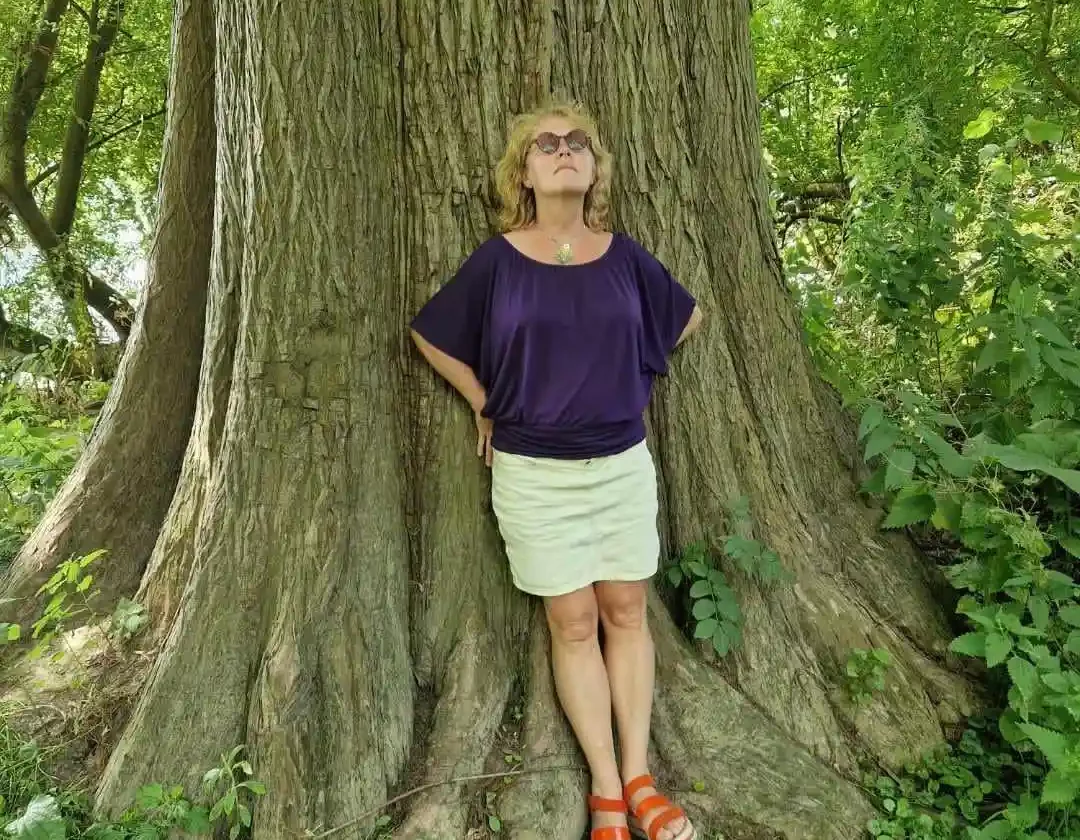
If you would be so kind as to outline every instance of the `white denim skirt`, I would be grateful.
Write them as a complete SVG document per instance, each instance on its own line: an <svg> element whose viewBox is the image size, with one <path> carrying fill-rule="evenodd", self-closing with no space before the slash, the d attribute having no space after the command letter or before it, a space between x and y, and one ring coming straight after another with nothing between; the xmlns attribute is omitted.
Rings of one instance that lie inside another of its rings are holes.
<svg viewBox="0 0 1080 840"><path fill-rule="evenodd" d="M492 502L516 587L539 596L560 596L602 580L641 580L651 577L657 570L659 553L657 481L655 467L647 443L642 442L619 454L582 460L553 459L494 452L492 471Z"/></svg>

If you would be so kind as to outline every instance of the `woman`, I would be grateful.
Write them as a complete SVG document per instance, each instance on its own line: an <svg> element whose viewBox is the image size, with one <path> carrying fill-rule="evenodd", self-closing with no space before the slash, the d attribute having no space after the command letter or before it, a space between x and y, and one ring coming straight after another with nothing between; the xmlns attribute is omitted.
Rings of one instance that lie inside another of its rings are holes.
<svg viewBox="0 0 1080 840"><path fill-rule="evenodd" d="M669 353L699 326L702 316L694 300L643 247L627 236L607 229L612 157L601 145L593 121L577 106L553 106L517 118L496 173L504 233L483 243L413 320L412 335L425 358L472 405L478 430L477 453L492 469L492 500L516 587L543 598L552 639L552 661L558 697L586 757L591 773L593 840L625 840L628 826L651 840L691 840L696 833L683 812L655 790L646 765L654 678L654 649L646 621L646 587L658 564L656 473L646 442L643 417L655 375L666 373ZM619 732L621 768L617 765L612 727L612 707ZM598 642L598 620L604 627L604 653Z"/></svg>

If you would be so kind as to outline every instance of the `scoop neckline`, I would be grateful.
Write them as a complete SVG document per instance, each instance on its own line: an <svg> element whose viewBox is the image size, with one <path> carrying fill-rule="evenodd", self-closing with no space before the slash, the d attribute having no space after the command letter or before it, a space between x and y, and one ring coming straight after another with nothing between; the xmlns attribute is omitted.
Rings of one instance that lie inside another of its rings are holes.
<svg viewBox="0 0 1080 840"><path fill-rule="evenodd" d="M565 270L593 266L605 260L614 252L619 235L616 231L611 231L611 239L606 248L601 254L591 260L584 262L566 264L545 262L537 259L525 253L521 250L508 239L505 233L499 233L499 239L513 252L526 261L534 265L560 270Z"/></svg>

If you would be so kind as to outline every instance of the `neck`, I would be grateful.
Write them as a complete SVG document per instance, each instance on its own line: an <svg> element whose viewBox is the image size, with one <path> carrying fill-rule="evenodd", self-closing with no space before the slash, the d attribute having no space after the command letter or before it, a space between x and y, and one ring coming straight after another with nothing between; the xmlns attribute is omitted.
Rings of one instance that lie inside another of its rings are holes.
<svg viewBox="0 0 1080 840"><path fill-rule="evenodd" d="M561 237L579 236L587 230L584 220L583 198L579 196L551 196L537 199L535 226L550 236Z"/></svg>

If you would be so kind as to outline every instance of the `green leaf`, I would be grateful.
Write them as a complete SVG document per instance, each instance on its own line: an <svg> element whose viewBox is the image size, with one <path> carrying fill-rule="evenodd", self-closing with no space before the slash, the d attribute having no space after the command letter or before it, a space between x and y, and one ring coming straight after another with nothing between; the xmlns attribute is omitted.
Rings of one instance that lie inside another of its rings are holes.
<svg viewBox="0 0 1080 840"><path fill-rule="evenodd" d="M1050 175L1062 183L1073 184L1080 183L1080 172L1073 170L1061 163L1057 163L1052 167Z"/></svg>
<svg viewBox="0 0 1080 840"><path fill-rule="evenodd" d="M1072 627L1080 627L1080 604L1072 603L1059 608L1058 614L1060 619Z"/></svg>
<svg viewBox="0 0 1080 840"><path fill-rule="evenodd" d="M871 402L861 417L858 435L858 439L861 441L881 423L884 418L884 406L879 402Z"/></svg>
<svg viewBox="0 0 1080 840"><path fill-rule="evenodd" d="M956 498L946 494L939 494L936 499L936 508L931 520L934 527L947 531L958 531L961 525L962 505Z"/></svg>
<svg viewBox="0 0 1080 840"><path fill-rule="evenodd" d="M703 639L710 638L714 634L719 623L715 618L709 618L698 622L695 627L694 636L697 639Z"/></svg>
<svg viewBox="0 0 1080 840"><path fill-rule="evenodd" d="M1034 595L1029 598L1027 606L1031 615L1034 626L1040 630L1045 630L1049 623L1050 615L1050 608L1048 600L1044 596L1038 595Z"/></svg>
<svg viewBox="0 0 1080 840"><path fill-rule="evenodd" d="M885 482L885 486L887 490L897 489L905 485L910 479L916 463L915 455L908 449L897 447L891 451L887 457L887 468Z"/></svg>
<svg viewBox="0 0 1080 840"><path fill-rule="evenodd" d="M898 528L924 521L930 518L936 509L937 503L933 497L920 489L910 494L901 493L893 503L885 520L881 526L886 529Z"/></svg>
<svg viewBox="0 0 1080 840"><path fill-rule="evenodd" d="M1039 471L1056 478L1073 490L1080 493L1080 471L1061 468L1044 455L1027 451L1011 445L1001 445L982 441L974 450L979 457L987 457L1000 463L1006 467L1020 472Z"/></svg>
<svg viewBox="0 0 1080 840"><path fill-rule="evenodd" d="M500 833L502 826L501 820L495 815L493 814L488 816L488 820L487 820L489 828L493 833Z"/></svg>
<svg viewBox="0 0 1080 840"><path fill-rule="evenodd" d="M1068 349L1072 348L1072 343L1055 323L1046 317L1040 316L1035 316L1029 319L1033 328L1047 340L1064 348Z"/></svg>
<svg viewBox="0 0 1080 840"><path fill-rule="evenodd" d="M690 589L690 596L695 599L704 597L710 594L712 588L708 580L699 579L693 583Z"/></svg>
<svg viewBox="0 0 1080 840"><path fill-rule="evenodd" d="M1072 803L1080 786L1080 776L1075 771L1069 772L1063 768L1055 767L1046 775L1044 780L1041 800L1043 804L1056 804L1067 805Z"/></svg>
<svg viewBox="0 0 1080 840"><path fill-rule="evenodd" d="M971 140L982 138L992 130L993 126L999 115L991 109L983 109L975 119L966 124L963 130L963 135L964 139Z"/></svg>
<svg viewBox="0 0 1080 840"><path fill-rule="evenodd" d="M1037 120L1031 117L1026 117L1024 123L1024 135L1031 143L1049 143L1056 144L1061 142L1063 138L1063 130L1061 126L1054 123Z"/></svg>
<svg viewBox="0 0 1080 840"><path fill-rule="evenodd" d="M1064 646L1065 651L1073 655L1080 655L1080 630L1072 630L1068 636Z"/></svg>
<svg viewBox="0 0 1080 840"><path fill-rule="evenodd" d="M702 578L706 578L708 575L708 567L703 562L696 560L687 561L687 566L692 573L697 577Z"/></svg>
<svg viewBox="0 0 1080 840"><path fill-rule="evenodd" d="M163 802L165 798L164 787L160 784L151 784L140 787L136 793L136 806L141 810L146 811L159 807Z"/></svg>
<svg viewBox="0 0 1080 840"><path fill-rule="evenodd" d="M1018 689L1025 700L1030 700L1034 697L1039 686L1039 678L1037 668L1026 659L1018 656L1012 656L1008 662L1007 670L1013 683Z"/></svg>
<svg viewBox="0 0 1080 840"><path fill-rule="evenodd" d="M180 823L180 827L185 831L191 834L200 835L207 835L211 833L211 825L208 813L206 809L202 807L193 807L186 812Z"/></svg>
<svg viewBox="0 0 1080 840"><path fill-rule="evenodd" d="M1061 546L1074 557L1080 558L1080 538L1070 536L1058 537L1058 541Z"/></svg>
<svg viewBox="0 0 1080 840"><path fill-rule="evenodd" d="M678 565L674 565L669 568L667 574L669 582L675 587L679 587L682 584L684 576L681 569Z"/></svg>
<svg viewBox="0 0 1080 840"><path fill-rule="evenodd" d="M724 625L719 625L715 630L711 639L714 650L719 656L724 657L730 652L732 641Z"/></svg>
<svg viewBox="0 0 1080 840"><path fill-rule="evenodd" d="M1012 349L1012 343L999 336L994 336L984 346L976 365L976 372L981 372L991 368L1009 359Z"/></svg>
<svg viewBox="0 0 1080 840"><path fill-rule="evenodd" d="M1042 349L1042 355L1047 364L1060 376L1080 388L1080 368L1069 362L1061 356L1059 351L1053 347L1045 344Z"/></svg>
<svg viewBox="0 0 1080 840"><path fill-rule="evenodd" d="M1051 765L1055 768L1065 766L1069 759L1067 741L1062 734L1030 722L1020 722L1018 727L1041 751Z"/></svg>
<svg viewBox="0 0 1080 840"><path fill-rule="evenodd" d="M1039 819L1038 801L1031 795L1025 794L1021 798L1021 804L1011 804L1006 810L1006 817L1010 826L1015 829L1026 830L1035 826Z"/></svg>
<svg viewBox="0 0 1080 840"><path fill-rule="evenodd" d="M1013 646L1013 642L1011 637L1001 633L994 632L987 635L985 646L987 666L991 667L995 667L1005 661Z"/></svg>
<svg viewBox="0 0 1080 840"><path fill-rule="evenodd" d="M962 635L953 640L949 646L949 650L956 653L964 655L981 657L985 656L986 650L986 634L979 632L970 632Z"/></svg>
<svg viewBox="0 0 1080 840"><path fill-rule="evenodd" d="M22 816L7 825L6 832L16 840L66 840L66 823L62 817L56 798L48 795L37 795L29 802Z"/></svg>
<svg viewBox="0 0 1080 840"><path fill-rule="evenodd" d="M898 439L900 432L899 428L890 422L886 421L874 429L867 442L864 458L868 461L892 448Z"/></svg>
<svg viewBox="0 0 1080 840"><path fill-rule="evenodd" d="M971 458L960 453L947 441L940 435L931 429L924 427L920 427L921 438L923 442L937 458L939 463L947 472L956 477L965 478L969 476L974 468L976 462Z"/></svg>
<svg viewBox="0 0 1080 840"><path fill-rule="evenodd" d="M700 621L714 616L716 612L716 605L714 601L702 598L694 603L692 611L694 618Z"/></svg>

